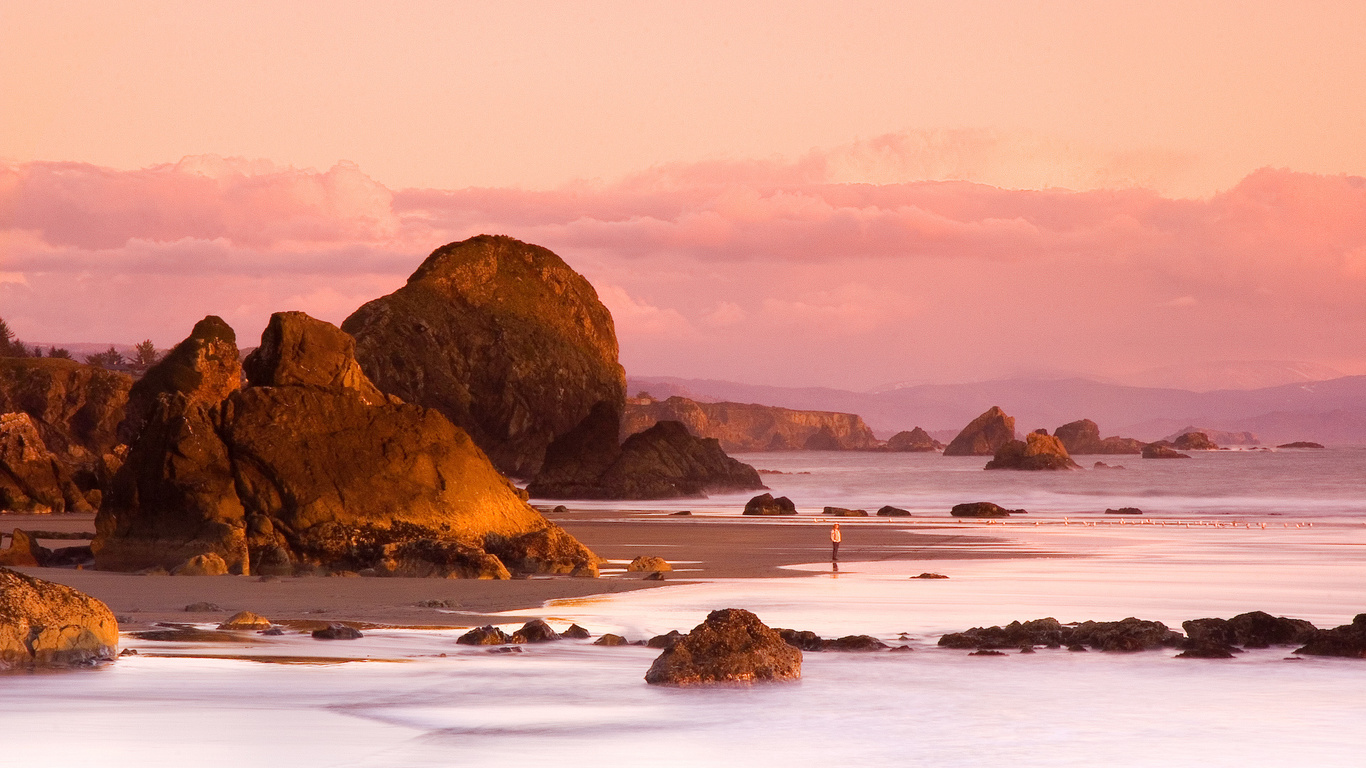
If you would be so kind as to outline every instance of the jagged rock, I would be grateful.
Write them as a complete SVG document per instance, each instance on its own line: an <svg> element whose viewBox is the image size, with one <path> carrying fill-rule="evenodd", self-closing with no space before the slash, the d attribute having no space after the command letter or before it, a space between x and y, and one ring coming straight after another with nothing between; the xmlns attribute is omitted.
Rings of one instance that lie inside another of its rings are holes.
<svg viewBox="0 0 1366 768"><path fill-rule="evenodd" d="M1014 425L1014 418L1006 415L1000 407L994 406L972 421L954 438L944 450L944 456L970 456L993 455L1005 444L1015 438Z"/></svg>
<svg viewBox="0 0 1366 768"><path fill-rule="evenodd" d="M1004 469L1019 470L1062 470L1078 468L1059 439L1040 432L1027 434L1025 441L1012 440L1001 446L984 468L990 470Z"/></svg>
<svg viewBox="0 0 1366 768"><path fill-rule="evenodd" d="M0 567L0 669L52 666L82 665L116 658L118 642L118 624L113 614L104 603L69 587L31 577Z"/></svg>
<svg viewBox="0 0 1366 768"><path fill-rule="evenodd" d="M1328 656L1366 659L1366 613L1355 615L1351 624L1341 625L1336 628L1318 631L1303 646L1293 652L1297 654L1320 656Z"/></svg>
<svg viewBox="0 0 1366 768"><path fill-rule="evenodd" d="M549 250L507 237L482 235L436 249L396 292L363 305L341 327L357 339L357 359L367 375L382 391L440 412L468 433L500 470L515 476L534 477L551 442L580 423L596 403L607 402L619 413L624 405L625 383L612 317L590 284Z"/></svg>
<svg viewBox="0 0 1366 768"><path fill-rule="evenodd" d="M24 531L16 528L11 532L11 542L9 547L0 551L0 566L21 566L36 567L48 565L53 555L52 551L45 548L38 544L37 540Z"/></svg>
<svg viewBox="0 0 1366 768"><path fill-rule="evenodd" d="M220 576L228 574L228 566L222 557L215 553L205 553L191 557L171 571L172 575L181 576Z"/></svg>
<svg viewBox="0 0 1366 768"><path fill-rule="evenodd" d="M1054 436L1060 440L1070 455L1105 454L1140 454L1144 443L1133 438L1111 437L1101 439L1098 424L1088 419L1082 419L1058 427L1054 432Z"/></svg>
<svg viewBox="0 0 1366 768"><path fill-rule="evenodd" d="M868 511L861 509L854 509L826 506L823 510L823 514L841 517L868 517Z"/></svg>
<svg viewBox="0 0 1366 768"><path fill-rule="evenodd" d="M612 647L628 645L628 643L624 637L610 633L606 633L593 643L592 645Z"/></svg>
<svg viewBox="0 0 1366 768"><path fill-rule="evenodd" d="M1187 432L1176 437L1173 443L1173 448L1180 450L1217 450L1218 446L1203 432Z"/></svg>
<svg viewBox="0 0 1366 768"><path fill-rule="evenodd" d="M591 635L588 630L576 624L571 624L564 632L560 633L561 637L567 639L588 639Z"/></svg>
<svg viewBox="0 0 1366 768"><path fill-rule="evenodd" d="M645 676L647 684L689 686L731 682L747 682L793 680L801 678L802 652L787 644L778 633L764 625L753 613L739 609L724 609L710 613L707 619L657 658Z"/></svg>
<svg viewBox="0 0 1366 768"><path fill-rule="evenodd" d="M242 386L242 367L233 329L219 317L210 315L196 323L188 337L177 345L162 359L148 369L141 379L133 384L128 394L125 416L118 426L120 440L131 445L135 441L155 409L161 395L182 394L187 402L213 407Z"/></svg>
<svg viewBox="0 0 1366 768"><path fill-rule="evenodd" d="M907 510L889 505L885 505L877 510L876 515L882 517L910 517L911 513Z"/></svg>
<svg viewBox="0 0 1366 768"><path fill-rule="evenodd" d="M704 403L677 396L659 400L648 397L628 398L622 420L621 437L645 430L661 421L677 421L684 424L691 434L704 438L717 438L723 450L731 452L804 449L809 450L875 450L882 444L858 415L845 413L795 410L764 405L724 402Z"/></svg>
<svg viewBox="0 0 1366 768"><path fill-rule="evenodd" d="M627 572L668 572L673 570L670 564L665 560L657 556L649 555L643 555L637 557L628 564L627 568Z"/></svg>
<svg viewBox="0 0 1366 768"><path fill-rule="evenodd" d="M1261 648L1273 645L1292 645L1304 643L1313 638L1319 631L1313 624L1305 620L1275 617L1260 610L1237 615L1231 619L1205 618L1183 622L1183 627L1190 643L1200 645L1234 645L1252 648Z"/></svg>
<svg viewBox="0 0 1366 768"><path fill-rule="evenodd" d="M326 628L314 630L311 635L314 639L327 640L350 640L363 638L363 634L358 630L345 624L333 623Z"/></svg>
<svg viewBox="0 0 1366 768"><path fill-rule="evenodd" d="M1015 514L1023 514L1027 511L1022 509L1010 510L990 502L974 502L955 505L949 513L954 517L984 517L988 518L1005 517Z"/></svg>
<svg viewBox="0 0 1366 768"><path fill-rule="evenodd" d="M912 431L901 431L892 436L887 442L886 447L888 451L897 452L928 452L945 449L945 445L936 440L918 425Z"/></svg>
<svg viewBox="0 0 1366 768"><path fill-rule="evenodd" d="M219 630L261 630L271 628L271 623L268 619L248 611L241 611L218 625Z"/></svg>
<svg viewBox="0 0 1366 768"><path fill-rule="evenodd" d="M751 498L746 504L743 513L745 515L765 516L782 515L796 515L797 511L793 502L785 496L775 498L769 492Z"/></svg>
<svg viewBox="0 0 1366 768"><path fill-rule="evenodd" d="M826 641L814 632L780 628L773 629L784 642L802 651L819 652L823 650Z"/></svg>
<svg viewBox="0 0 1366 768"><path fill-rule="evenodd" d="M1192 458L1188 455L1177 451L1165 444L1159 442L1145 445L1142 451L1142 458L1147 459L1187 459Z"/></svg>
<svg viewBox="0 0 1366 768"><path fill-rule="evenodd" d="M1114 515L1142 515L1143 511L1137 508L1131 507L1124 507L1120 508L1107 508L1104 513Z"/></svg>
<svg viewBox="0 0 1366 768"><path fill-rule="evenodd" d="M1325 446L1319 443L1310 441L1297 441L1276 446L1279 449L1325 449Z"/></svg>
<svg viewBox="0 0 1366 768"><path fill-rule="evenodd" d="M534 619L526 623L511 635L510 642L516 644L553 642L561 639L561 635L553 630L544 620Z"/></svg>
<svg viewBox="0 0 1366 768"><path fill-rule="evenodd" d="M511 642L509 636L500 629L491 625L488 625L473 629L459 637L456 642L460 644L473 645L502 645Z"/></svg>
<svg viewBox="0 0 1366 768"><path fill-rule="evenodd" d="M31 416L27 412L0 413L0 511L34 514L94 511L73 480L70 470L46 447Z"/></svg>
<svg viewBox="0 0 1366 768"><path fill-rule="evenodd" d="M618 446L619 416L606 404L599 404L586 420L550 445L546 451L543 469L528 487L528 493L537 498L568 498L638 500L704 496L708 493L764 489L756 469L727 456L715 439L700 439L691 435L685 426L677 422L664 421L630 437Z"/></svg>
<svg viewBox="0 0 1366 768"><path fill-rule="evenodd" d="M298 312L274 315L257 350L248 360L249 385L212 404L195 392L161 392L115 484L113 496L97 518L97 536L92 545L99 568L115 570L168 567L198 555L219 555L232 573L263 572L286 574L297 570L368 571L384 574L508 578L508 571L596 574L597 557L526 504L518 490L495 470L468 435L437 412L379 395L349 357L350 341L340 330Z"/></svg>

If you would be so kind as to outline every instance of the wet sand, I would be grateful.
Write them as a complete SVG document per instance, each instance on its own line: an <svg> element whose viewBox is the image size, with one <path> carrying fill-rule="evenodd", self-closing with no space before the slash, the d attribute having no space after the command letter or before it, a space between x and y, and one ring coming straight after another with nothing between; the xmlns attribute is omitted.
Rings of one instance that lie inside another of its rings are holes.
<svg viewBox="0 0 1366 768"><path fill-rule="evenodd" d="M830 519L805 516L797 519L763 520L711 516L675 517L657 513L573 511L549 516L608 561L628 561L643 553L663 557L677 567L664 581L645 581L642 574L624 572L624 563L606 563L601 578L540 577L507 581L339 577L178 577L53 568L20 568L26 573L76 588L108 603L125 630L138 630L156 622L216 622L238 611L249 610L277 621L353 622L406 627L460 627L487 623L493 613L537 608L548 601L660 587L679 582L714 578L809 577L808 573L781 569L788 565L828 561ZM840 520L843 532L842 561L919 560L1026 557L1039 555L990 536L966 535L937 520L871 519ZM21 516L0 516L0 532L17 529L72 533L94 532L93 515ZM185 612L185 606L201 602L216 604L221 611ZM39 539L48 548L79 545L81 540ZM442 600L441 608L419 604Z"/></svg>

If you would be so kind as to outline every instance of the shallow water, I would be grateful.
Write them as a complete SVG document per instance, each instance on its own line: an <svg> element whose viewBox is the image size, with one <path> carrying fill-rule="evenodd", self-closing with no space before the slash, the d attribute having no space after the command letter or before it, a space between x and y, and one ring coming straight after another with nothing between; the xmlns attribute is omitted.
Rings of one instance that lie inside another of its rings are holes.
<svg viewBox="0 0 1366 768"><path fill-rule="evenodd" d="M446 766L538 758L560 764L659 761L677 764L1019 766L1286 765L1360 766L1366 745L1366 661L1327 659L1286 660L1290 648L1256 650L1222 661L1174 659L1172 651L1119 654L1052 652L979 658L934 645L942 632L1050 615L1064 621L1137 617L1168 622L1261 609L1333 627L1366 607L1366 510L1361 453L1201 454L1181 470L1125 457L1134 472L982 473L979 461L869 454L771 454L748 458L763 467L814 474L765 476L805 507L898 505L944 517L947 502L982 497L1031 509L1031 515L994 524L930 521L1007 538L1017 550L1068 555L1014 560L902 560L797 566L812 577L683 583L684 572L667 588L557 602L542 610L508 613L509 627L535 615L638 638L695 625L715 607L748 607L768 623L834 635L866 633L917 649L909 653L806 653L801 683L714 690L671 690L644 685L642 677L658 652L639 647L601 648L571 640L504 655L455 644L459 632L371 630L363 640L331 643L295 635L233 647L126 641L146 653L93 672L0 677L0 722L6 735L5 764L239 765L245 762L348 766ZM1226 526L1139 525L1085 513L1143 498L1139 506L1170 518L1220 520ZM735 514L733 498L688 504L705 514ZM308 663L284 664L197 656L228 653L272 661L291 654ZM880 520L848 520L846 541ZM910 580L923 569L945 573L947 580ZM1077 526L1075 515L1112 525Z"/></svg>

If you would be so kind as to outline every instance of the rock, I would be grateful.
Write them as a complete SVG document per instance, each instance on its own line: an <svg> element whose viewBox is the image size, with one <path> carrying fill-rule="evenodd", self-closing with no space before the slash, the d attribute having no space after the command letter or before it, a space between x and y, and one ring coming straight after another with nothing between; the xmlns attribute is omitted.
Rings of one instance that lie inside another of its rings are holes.
<svg viewBox="0 0 1366 768"><path fill-rule="evenodd" d="M910 517L911 513L907 510L888 505L885 505L877 510L876 515L882 517Z"/></svg>
<svg viewBox="0 0 1366 768"><path fill-rule="evenodd" d="M1116 515L1142 515L1143 511L1137 508L1131 507L1123 507L1121 508L1108 508L1105 510L1105 514Z"/></svg>
<svg viewBox="0 0 1366 768"><path fill-rule="evenodd" d="M570 624L572 625L559 635L566 639L588 639L591 635L588 630L576 624Z"/></svg>
<svg viewBox="0 0 1366 768"><path fill-rule="evenodd" d="M265 636L281 636L285 634L283 629L278 627L273 627L260 631L258 634Z"/></svg>
<svg viewBox="0 0 1366 768"><path fill-rule="evenodd" d="M35 539L25 532L17 528L12 530L10 547L0 551L0 566L21 566L36 567L48 565L53 555L51 551L39 545Z"/></svg>
<svg viewBox="0 0 1366 768"><path fill-rule="evenodd" d="M215 553L207 553L193 556L173 569L171 573L176 576L221 576L229 574L227 564L221 556Z"/></svg>
<svg viewBox="0 0 1366 768"><path fill-rule="evenodd" d="M985 518L1007 517L1013 514L1022 514L1027 512L1021 509L1013 510L1006 509L996 504L989 502L974 502L955 505L949 513L954 517L972 517Z"/></svg>
<svg viewBox="0 0 1366 768"><path fill-rule="evenodd" d="M1182 653L1177 654L1175 658L1186 658L1219 659L1233 658L1238 649L1226 644L1186 644Z"/></svg>
<svg viewBox="0 0 1366 768"><path fill-rule="evenodd" d="M948 579L948 576L941 574L929 572L924 572L916 576L910 578L917 579L935 580L940 579Z"/></svg>
<svg viewBox="0 0 1366 768"><path fill-rule="evenodd" d="M1350 624L1316 632L1303 646L1295 650L1295 654L1366 659L1366 613L1356 615Z"/></svg>
<svg viewBox="0 0 1366 768"><path fill-rule="evenodd" d="M994 455L1001 446L1014 439L1014 418L1006 415L1000 407L994 406L969 423L949 444L944 450L944 456L971 456Z"/></svg>
<svg viewBox="0 0 1366 768"><path fill-rule="evenodd" d="M691 434L704 438L715 438L726 452L746 452L793 449L800 446L807 450L877 450L881 444L868 426L855 414L818 411L803 411L764 405L724 402L704 403L676 396L661 401L648 397L627 398L621 429L621 437L642 431L662 421L676 421L685 425Z"/></svg>
<svg viewBox="0 0 1366 768"><path fill-rule="evenodd" d="M118 651L118 624L113 614L104 603L69 587L37 579L0 567L0 669L84 665L116 658Z"/></svg>
<svg viewBox="0 0 1366 768"><path fill-rule="evenodd" d="M491 465L469 436L436 411L393 401L369 384L350 355L351 340L338 329L301 313L274 314L258 349L247 361L248 385L215 404L202 390L161 392L115 482L114 493L97 518L97 536L92 545L98 567L114 571L169 566L200 555L222 557L230 573L362 572L395 575L507 579L511 571L596 575L597 557L526 504L520 492ZM225 377L224 370L201 370L202 382ZM209 366L213 359L197 355L192 362Z"/></svg>
<svg viewBox="0 0 1366 768"><path fill-rule="evenodd" d="M689 510L684 510L671 513L671 516L691 516L693 513Z"/></svg>
<svg viewBox="0 0 1366 768"><path fill-rule="evenodd" d="M842 517L868 517L868 511L860 509L854 509L826 506L823 510L823 514Z"/></svg>
<svg viewBox="0 0 1366 768"><path fill-rule="evenodd" d="M1188 454L1181 453L1166 445L1159 443L1146 444L1142 451L1142 458L1147 459L1187 459L1191 458Z"/></svg>
<svg viewBox="0 0 1366 768"><path fill-rule="evenodd" d="M1238 615L1230 619L1206 618L1185 621L1183 627L1191 645L1235 645L1252 648L1262 648L1274 645L1294 645L1307 642L1318 634L1319 630L1308 621L1283 617L1275 617L1259 610Z"/></svg>
<svg viewBox="0 0 1366 768"><path fill-rule="evenodd" d="M811 631L801 631L790 629L777 628L773 630L789 645L802 651L819 652L824 650L825 640Z"/></svg>
<svg viewBox="0 0 1366 768"><path fill-rule="evenodd" d="M1071 456L1093 454L1141 454L1143 442L1130 438L1115 437L1101 438L1098 425L1089 419L1082 419L1058 427L1053 433L1060 441Z"/></svg>
<svg viewBox="0 0 1366 768"><path fill-rule="evenodd" d="M1173 448L1180 450L1217 450L1218 446L1203 432L1187 432L1176 437L1173 443Z"/></svg>
<svg viewBox="0 0 1366 768"><path fill-rule="evenodd" d="M918 425L912 431L901 431L892 436L887 442L886 449L893 452L930 452L944 449L944 445L932 437Z"/></svg>
<svg viewBox="0 0 1366 768"><path fill-rule="evenodd" d="M532 497L636 500L699 497L711 492L732 492L765 488L754 468L727 456L715 439L696 439L680 422L662 421L617 445L618 417L605 404L594 408L589 418L553 443L546 451L543 469L527 488Z"/></svg>
<svg viewBox="0 0 1366 768"><path fill-rule="evenodd" d="M873 637L868 635L851 635L823 641L821 650L828 651L855 652L864 652L882 650L890 647Z"/></svg>
<svg viewBox="0 0 1366 768"><path fill-rule="evenodd" d="M968 655L975 656L1005 656L1006 654L1000 651L992 650L978 650Z"/></svg>
<svg viewBox="0 0 1366 768"><path fill-rule="evenodd" d="M46 447L31 416L24 412L0 414L0 511L33 514L94 511L84 494L74 481L69 467Z"/></svg>
<svg viewBox="0 0 1366 768"><path fill-rule="evenodd" d="M483 235L443 246L432 253L397 292L363 305L341 327L357 339L357 359L368 377L384 392L435 410L466 431L502 472L521 477L535 476L549 444L581 422L596 403L606 402L619 414L624 406L625 384L612 317L590 284L551 251L507 237Z"/></svg>
<svg viewBox="0 0 1366 768"><path fill-rule="evenodd" d="M1126 468L1122 465L1110 465L1100 461L1098 461L1093 465L1093 469L1105 469L1122 470Z"/></svg>
<svg viewBox="0 0 1366 768"><path fill-rule="evenodd" d="M561 636L550 627L544 620L535 619L526 623L511 635L510 642L517 644L532 643L543 643L561 640Z"/></svg>
<svg viewBox="0 0 1366 768"><path fill-rule="evenodd" d="M1245 431L1239 432L1218 430L1188 425L1173 433L1164 439L1165 442L1175 443L1184 435L1192 433L1200 433L1203 438L1192 438L1193 444L1187 449L1194 450L1209 450L1218 449L1217 445L1213 448L1195 448L1195 444L1250 446L1260 446L1260 441L1255 433Z"/></svg>
<svg viewBox="0 0 1366 768"><path fill-rule="evenodd" d="M1085 650L1088 645L1098 650L1129 652L1164 647L1175 647L1184 640L1179 633L1173 632L1160 622L1129 618L1115 622L1099 622L1089 621L1067 627L1051 617L1022 623L1017 621L1003 627L974 628L960 633L951 633L940 638L939 645L952 648L1018 648L1024 645L1041 645L1052 648L1066 646L1071 650Z"/></svg>
<svg viewBox="0 0 1366 768"><path fill-rule="evenodd" d="M327 640L351 640L363 638L363 634L355 628L343 624L335 623L331 623L327 628L314 630L311 634L314 639Z"/></svg>
<svg viewBox="0 0 1366 768"><path fill-rule="evenodd" d="M1179 645L1183 639L1179 634L1170 630L1161 622L1140 620L1132 617L1116 622L1084 622L1072 628L1068 642L1085 644L1096 650L1130 652Z"/></svg>
<svg viewBox="0 0 1366 768"><path fill-rule="evenodd" d="M711 612L705 621L657 658L645 676L647 683L657 685L691 686L731 682L748 682L794 680L801 678L802 652L790 646L773 630L764 625L753 613L738 609L725 609Z"/></svg>
<svg viewBox="0 0 1366 768"><path fill-rule="evenodd" d="M610 633L606 633L596 640L592 645L614 647L628 645L628 643L623 636Z"/></svg>
<svg viewBox="0 0 1366 768"><path fill-rule="evenodd" d="M752 498L746 503L743 513L745 515L765 516L786 515L796 515L797 511L793 502L785 496L775 498L769 492Z"/></svg>
<svg viewBox="0 0 1366 768"><path fill-rule="evenodd" d="M651 555L643 555L637 557L628 564L627 568L627 572L667 572L673 570L670 564L662 558Z"/></svg>
<svg viewBox="0 0 1366 768"><path fill-rule="evenodd" d="M1317 442L1305 441L1296 441L1275 446L1279 449L1325 449L1325 446Z"/></svg>
<svg viewBox="0 0 1366 768"><path fill-rule="evenodd" d="M241 611L218 625L219 630L264 630L271 628L271 623L268 619L248 611Z"/></svg>
<svg viewBox="0 0 1366 768"><path fill-rule="evenodd" d="M456 642L460 644L473 645L502 645L511 642L509 636L500 629L491 625L488 625L473 629L459 637Z"/></svg>
<svg viewBox="0 0 1366 768"><path fill-rule="evenodd" d="M133 384L128 394L125 415L118 427L120 441L130 444L134 443L154 411L161 395L181 394L187 402L213 407L242 386L242 369L234 330L219 317L210 315L196 323L189 336L178 344Z"/></svg>
<svg viewBox="0 0 1366 768"><path fill-rule="evenodd" d="M43 565L47 567L74 567L80 569L87 565L93 565L93 554L89 545L57 548L46 555Z"/></svg>
<svg viewBox="0 0 1366 768"><path fill-rule="evenodd" d="M646 641L645 645L650 648L665 649L670 648L679 640L684 636L678 630L672 630L668 633L655 636Z"/></svg>
<svg viewBox="0 0 1366 768"><path fill-rule="evenodd" d="M659 571L655 571L648 574L643 580L662 581L666 579L664 572Z"/></svg>
<svg viewBox="0 0 1366 768"><path fill-rule="evenodd" d="M204 601L187 604L183 610L186 612L220 612L224 610L215 603Z"/></svg>
<svg viewBox="0 0 1366 768"><path fill-rule="evenodd" d="M1039 432L1027 434L1025 441L1011 440L1001 446L996 452L992 460L987 463L984 469L1039 470L1062 470L1078 468L1059 439Z"/></svg>

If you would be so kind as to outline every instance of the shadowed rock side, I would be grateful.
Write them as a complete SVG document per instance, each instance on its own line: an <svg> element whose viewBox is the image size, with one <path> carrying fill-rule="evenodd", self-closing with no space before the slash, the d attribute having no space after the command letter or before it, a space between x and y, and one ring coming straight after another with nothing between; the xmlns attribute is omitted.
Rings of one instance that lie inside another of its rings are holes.
<svg viewBox="0 0 1366 768"><path fill-rule="evenodd" d="M178 393L185 395L187 401L215 405L242 386L242 371L234 330L218 316L207 316L195 324L189 336L177 345L160 361L147 370L143 377L133 384L129 394L124 418L118 429L120 439L129 445L134 442L154 409L160 396Z"/></svg>
<svg viewBox="0 0 1366 768"><path fill-rule="evenodd" d="M364 372L379 389L411 403L435 409L467 432L503 473L530 478L540 469L547 446L582 422L596 403L607 402L620 411L625 399L625 385L612 318L591 285L551 251L507 237L482 235L436 249L398 291L363 305L341 327L356 338L356 356Z"/></svg>
<svg viewBox="0 0 1366 768"><path fill-rule="evenodd" d="M913 430L899 432L891 437L887 442L886 449L892 452L930 452L944 449L945 445L936 440L918 425Z"/></svg>
<svg viewBox="0 0 1366 768"><path fill-rule="evenodd" d="M658 685L691 686L733 682L750 682L795 680L801 677L802 652L788 644L778 632L766 626L751 612L739 609L724 609L711 612L704 622L662 652L645 675L646 683Z"/></svg>
<svg viewBox="0 0 1366 768"><path fill-rule="evenodd" d="M944 450L944 456L991 456L1006 443L1015 439L1014 418L1006 415L1000 407L994 406L972 421L954 438Z"/></svg>
<svg viewBox="0 0 1366 768"><path fill-rule="evenodd" d="M28 415L42 442L80 489L92 506L98 506L100 497L124 457L117 431L133 381L129 376L64 359L43 358L0 358L0 413L24 413ZM68 504L68 509L75 511L80 505Z"/></svg>
<svg viewBox="0 0 1366 768"><path fill-rule="evenodd" d="M118 628L116 619L104 603L69 587L37 579L0 567L0 669L46 666L72 666L113 659L117 654Z"/></svg>
<svg viewBox="0 0 1366 768"><path fill-rule="evenodd" d="M597 557L530 507L511 484L497 472L467 434L434 410L391 401L372 386L350 358L350 339L336 327L298 312L274 314L258 349L246 362L250 384L214 404L199 397L200 391L160 393L116 483L114 497L97 518L97 536L92 545L98 568L127 571L156 566L171 569L199 555L221 556L230 572L292 573L301 568L368 569L387 575L507 578L510 570L596 575ZM206 381L217 362L199 361Z"/></svg>
<svg viewBox="0 0 1366 768"><path fill-rule="evenodd" d="M985 469L990 470L1004 469L1019 470L1062 470L1079 468L1077 464L1072 460L1062 442L1057 437L1049 436L1041 430L1027 435L1025 441L1011 440L999 448L991 461L986 464Z"/></svg>
<svg viewBox="0 0 1366 768"><path fill-rule="evenodd" d="M46 448L32 419L26 412L0 414L0 512L14 512L32 514L71 512L90 512L94 509L73 480L70 469Z"/></svg>
<svg viewBox="0 0 1366 768"><path fill-rule="evenodd" d="M548 447L543 469L526 489L534 497L550 499L609 499L632 500L696 497L714 493L764 489L756 469L727 456L717 440L694 438L680 422L662 421L618 445L619 419L613 405L601 402L582 423Z"/></svg>
<svg viewBox="0 0 1366 768"><path fill-rule="evenodd" d="M627 401L622 421L622 437L638 433L664 420L683 423L694 436L717 439L724 451L733 452L806 449L867 451L880 449L882 444L858 415L845 413L796 410L763 405L725 402L705 403L675 396L662 401L647 397L632 398Z"/></svg>
<svg viewBox="0 0 1366 768"><path fill-rule="evenodd" d="M1086 418L1059 426L1053 433L1061 441L1070 455L1090 455L1094 454L1111 455L1140 454L1144 443L1136 439L1113 436L1102 439L1097 423Z"/></svg>

